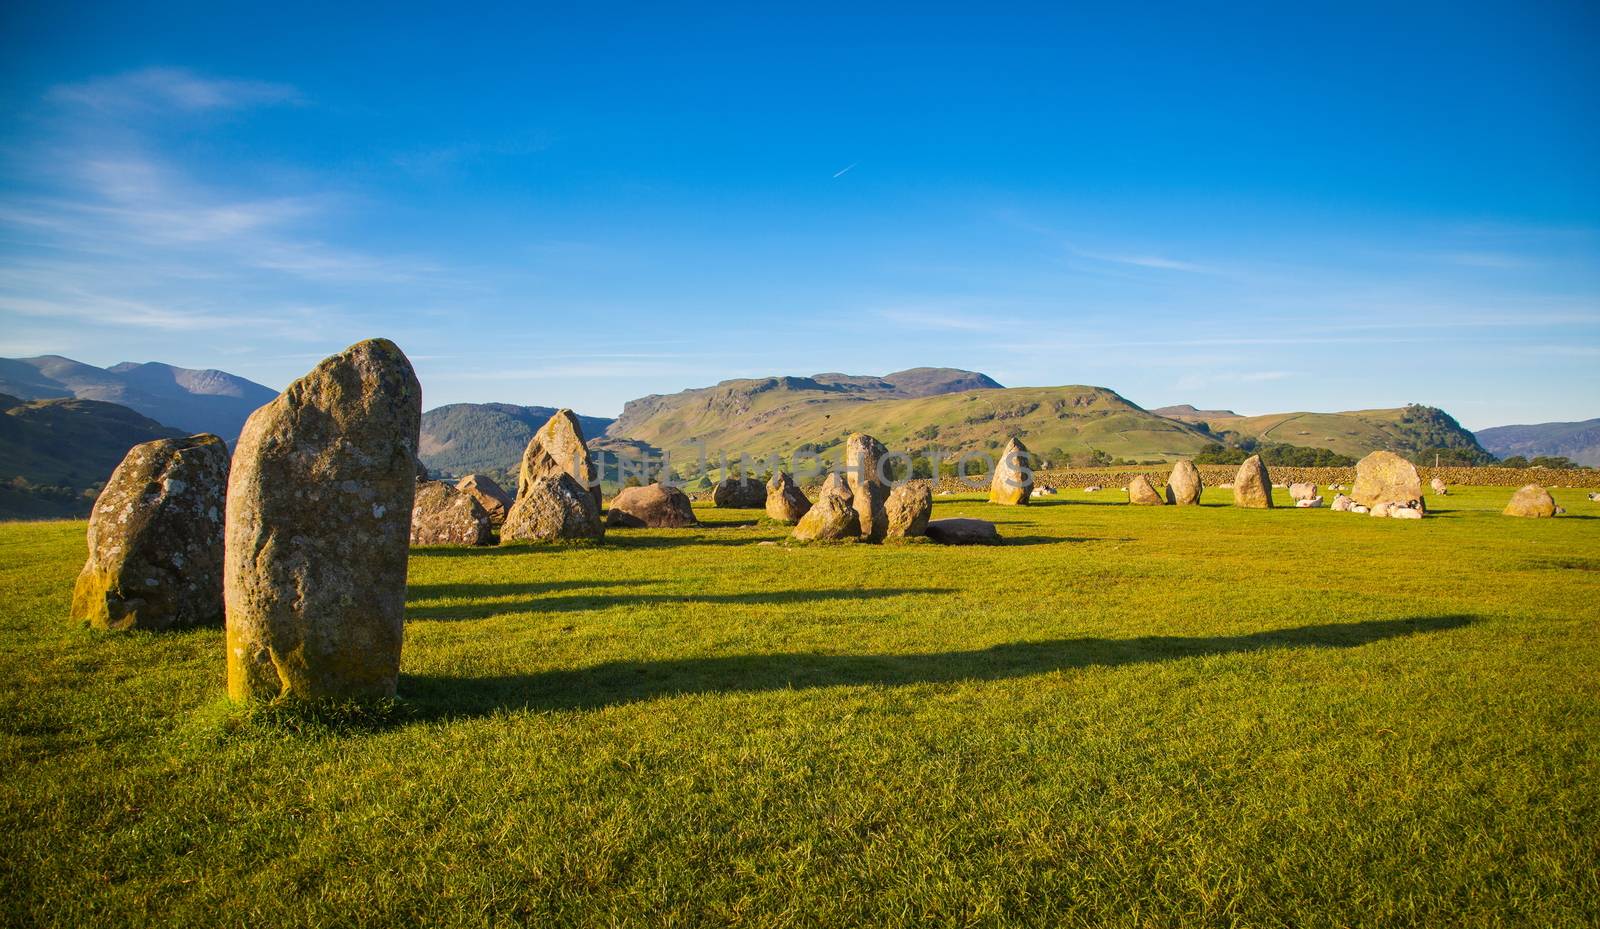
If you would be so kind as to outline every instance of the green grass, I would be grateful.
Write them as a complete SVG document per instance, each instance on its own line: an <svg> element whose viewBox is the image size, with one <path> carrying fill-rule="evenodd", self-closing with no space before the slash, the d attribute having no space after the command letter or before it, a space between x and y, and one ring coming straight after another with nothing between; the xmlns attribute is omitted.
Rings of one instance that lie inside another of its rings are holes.
<svg viewBox="0 0 1600 929"><path fill-rule="evenodd" d="M1600 910L1600 505L1557 490L1571 517L1540 521L1499 518L1509 488L1466 488L1418 523L1316 511L1130 507L1073 491L1023 510L939 497L936 514L992 517L1012 544L972 550L922 545L759 546L783 533L745 512L701 511L712 524L694 532L615 532L600 549L423 550L414 554L401 704L388 713L330 719L236 709L223 700L222 632L109 636L73 626L64 615L83 552L83 523L0 524L0 745L5 923L60 925L904 925L1595 926Z"/></svg>

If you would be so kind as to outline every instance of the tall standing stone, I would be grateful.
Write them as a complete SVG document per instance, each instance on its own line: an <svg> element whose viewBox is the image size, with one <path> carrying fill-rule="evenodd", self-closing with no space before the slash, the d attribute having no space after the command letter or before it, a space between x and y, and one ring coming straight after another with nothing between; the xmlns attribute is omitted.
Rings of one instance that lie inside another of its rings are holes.
<svg viewBox="0 0 1600 929"><path fill-rule="evenodd" d="M597 511L602 507L602 490L578 419L571 409L563 409L556 412L531 438L526 448L520 465L518 493L519 497L538 479L564 473L570 476L591 495Z"/></svg>
<svg viewBox="0 0 1600 929"><path fill-rule="evenodd" d="M1196 505L1200 503L1204 483L1197 468L1189 459L1182 459L1175 464L1168 478L1165 493L1167 503L1178 505Z"/></svg>
<svg viewBox="0 0 1600 929"><path fill-rule="evenodd" d="M228 449L218 436L202 434L185 438L163 439L134 446L120 463L97 498L88 526L88 559L76 581L70 616L100 628L162 630L223 623L223 521L229 464Z"/></svg>
<svg viewBox="0 0 1600 929"><path fill-rule="evenodd" d="M1143 474L1137 474L1130 480L1128 485L1129 503L1133 505L1156 506L1164 505L1165 501L1162 495L1157 492L1148 477Z"/></svg>
<svg viewBox="0 0 1600 929"><path fill-rule="evenodd" d="M797 523L811 507L811 501L807 498L790 473L778 470L767 483L765 507L768 517L778 522L793 524Z"/></svg>
<svg viewBox="0 0 1600 929"><path fill-rule="evenodd" d="M543 542L597 541L603 538L604 528L599 507L591 494L570 475L563 472L555 475L535 478L521 490L501 529L501 543L532 541Z"/></svg>
<svg viewBox="0 0 1600 929"><path fill-rule="evenodd" d="M925 535L932 510L932 494L930 481L916 480L903 483L893 488L886 503L887 533L888 537L920 537Z"/></svg>
<svg viewBox="0 0 1600 929"><path fill-rule="evenodd" d="M1028 505L1033 489L1033 480L1029 451L1019 439L1013 437L1007 442L996 465L991 482L989 502L1005 505Z"/></svg>
<svg viewBox="0 0 1600 929"><path fill-rule="evenodd" d="M503 524L509 509L513 502L513 498L491 478L484 474L473 473L461 478L455 485L457 489L473 497L484 510L488 516L491 526L498 527Z"/></svg>
<svg viewBox="0 0 1600 929"><path fill-rule="evenodd" d="M888 528L885 508L890 488L878 469L888 450L875 437L862 433L852 433L845 441L845 476L852 495L852 504L858 516L862 537L869 542L880 542L886 537Z"/></svg>
<svg viewBox="0 0 1600 929"><path fill-rule="evenodd" d="M1350 494L1357 503L1371 508L1380 503L1394 504L1406 508L1426 510L1420 475L1412 463L1394 453L1380 450L1371 452L1356 464L1356 477Z"/></svg>
<svg viewBox="0 0 1600 929"><path fill-rule="evenodd" d="M1236 506L1247 508L1273 508L1271 479L1268 470L1258 455L1252 455L1241 464L1236 474L1232 487Z"/></svg>
<svg viewBox="0 0 1600 929"><path fill-rule="evenodd" d="M327 359L249 417L241 434L228 487L225 565L228 686L233 698L331 700L387 698L395 694L402 640L409 532L416 487L415 457L421 417L421 390L409 361L393 342L374 338Z"/></svg>

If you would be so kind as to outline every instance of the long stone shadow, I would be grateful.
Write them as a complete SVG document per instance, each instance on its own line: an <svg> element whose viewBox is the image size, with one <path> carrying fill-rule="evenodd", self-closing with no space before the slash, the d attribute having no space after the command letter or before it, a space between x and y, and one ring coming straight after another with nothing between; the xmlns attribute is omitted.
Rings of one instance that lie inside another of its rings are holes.
<svg viewBox="0 0 1600 929"><path fill-rule="evenodd" d="M906 595L955 593L953 588L842 588L822 589L759 591L731 594L615 594L600 592L590 595L575 595L531 598L522 600L475 603L459 605L429 605L407 606L406 620L473 620L514 613L552 613L595 610L621 606L690 605L699 604L734 605L798 604L831 601L855 601L883 599ZM492 589L505 585L459 585L459 592L447 596L469 598L485 587ZM510 591L516 593L538 590L538 584ZM504 596L490 593L481 596Z"/></svg>
<svg viewBox="0 0 1600 929"><path fill-rule="evenodd" d="M661 582L653 579L572 579L566 580L501 583L473 583L437 584L415 583L407 585L407 603L450 598L476 598L521 595L529 596L559 591L623 587L644 587Z"/></svg>
<svg viewBox="0 0 1600 929"><path fill-rule="evenodd" d="M409 719L422 721L482 716L509 710L586 710L680 695L866 685L889 686L999 680L1091 667L1111 667L1287 648L1352 648L1395 637L1460 628L1477 620L1471 615L1446 615L1314 625L1235 636L1149 636L1127 639L1086 637L1011 643L978 650L920 654L825 655L804 653L755 654L642 661L616 661L580 668L484 677L402 674L398 687Z"/></svg>

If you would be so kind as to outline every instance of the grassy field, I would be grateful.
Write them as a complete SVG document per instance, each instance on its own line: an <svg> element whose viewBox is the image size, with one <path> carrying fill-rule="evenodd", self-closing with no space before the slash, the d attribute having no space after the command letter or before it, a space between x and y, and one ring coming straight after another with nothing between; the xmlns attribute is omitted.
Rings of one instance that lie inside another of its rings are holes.
<svg viewBox="0 0 1600 929"><path fill-rule="evenodd" d="M0 752L6 925L842 925L1593 926L1600 922L1600 505L1559 490L1568 518L1540 521L1499 518L1509 488L1472 488L1437 502L1435 517L1412 523L1319 511L1125 507L1112 495L1065 494L1028 509L996 509L970 498L939 498L936 514L994 518L1010 544L973 550L921 545L795 547L755 545L785 534L744 512L703 510L704 530L614 532L601 549L422 550L414 553L401 705L390 714L316 720L225 703L221 630L108 636L71 625L64 614L84 550L83 523L0 524Z"/></svg>

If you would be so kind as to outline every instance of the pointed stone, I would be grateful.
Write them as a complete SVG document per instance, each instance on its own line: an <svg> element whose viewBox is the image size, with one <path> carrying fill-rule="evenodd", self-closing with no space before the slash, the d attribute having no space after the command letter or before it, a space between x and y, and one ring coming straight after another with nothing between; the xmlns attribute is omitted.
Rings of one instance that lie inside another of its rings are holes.
<svg viewBox="0 0 1600 929"><path fill-rule="evenodd" d="M768 517L775 521L793 525L798 522L809 510L812 504L795 481L792 475L787 472L779 471L772 476L767 485L765 506Z"/></svg>
<svg viewBox="0 0 1600 929"><path fill-rule="evenodd" d="M862 433L852 433L845 441L845 475L852 497L852 504L857 514L863 539L872 542L881 542L887 535L887 523L885 508L890 489L879 466L888 451L875 437Z"/></svg>
<svg viewBox="0 0 1600 929"><path fill-rule="evenodd" d="M179 439L163 439L134 446L117 467L96 500L88 526L88 558L76 582L71 609L72 618L105 629L161 630L223 624L223 560L225 495L229 469L228 449L218 436L203 434Z"/></svg>
<svg viewBox="0 0 1600 929"><path fill-rule="evenodd" d="M556 412L532 437L524 452L519 471L518 497L537 480L564 473L570 476L591 495L597 512L602 506L601 488L579 420L571 409L563 409Z"/></svg>
<svg viewBox="0 0 1600 929"><path fill-rule="evenodd" d="M236 699L360 700L394 697L402 642L409 534L416 486L415 456L421 417L421 390L408 359L393 342L374 338L328 358L247 419L234 457L227 498L225 577L229 693Z"/></svg>
<svg viewBox="0 0 1600 929"><path fill-rule="evenodd" d="M491 478L484 474L473 473L461 478L455 485L457 489L472 496L484 510L488 516L491 526L498 527L503 524L510 507L515 500Z"/></svg>
<svg viewBox="0 0 1600 929"><path fill-rule="evenodd" d="M996 463L989 494L989 502L1004 505L1028 505L1033 489L1030 452L1019 439L1013 437L1008 441Z"/></svg>
<svg viewBox="0 0 1600 929"><path fill-rule="evenodd" d="M818 496L817 500L799 521L792 534L793 539L804 541L857 539L862 535L858 513L854 508L853 497L844 475L836 472L827 478Z"/></svg>
<svg viewBox="0 0 1600 929"><path fill-rule="evenodd" d="M1128 486L1129 503L1133 505L1150 506L1159 506L1164 505L1165 501L1162 495L1157 492L1148 477L1143 474L1138 474L1131 479Z"/></svg>
<svg viewBox="0 0 1600 929"><path fill-rule="evenodd" d="M932 512L932 496L930 482L918 480L907 482L893 488L890 493L885 507L888 537L917 537L925 535L926 528Z"/></svg>
<svg viewBox="0 0 1600 929"><path fill-rule="evenodd" d="M519 493L501 530L501 544L516 542L546 542L597 541L603 538L604 530L600 510L592 494L569 474L561 472L551 476L537 477Z"/></svg>

